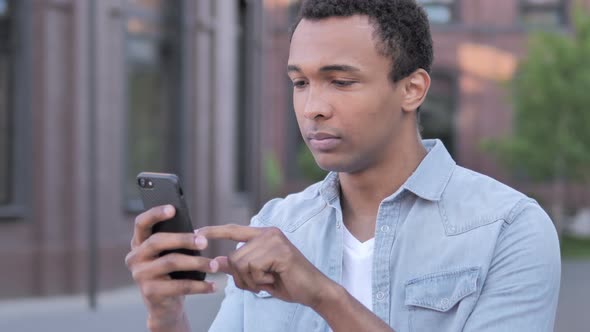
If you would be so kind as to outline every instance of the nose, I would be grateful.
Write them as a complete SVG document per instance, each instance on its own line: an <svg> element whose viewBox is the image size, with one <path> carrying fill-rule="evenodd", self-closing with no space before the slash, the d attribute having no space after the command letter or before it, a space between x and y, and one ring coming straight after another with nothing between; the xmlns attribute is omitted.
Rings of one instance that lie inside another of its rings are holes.
<svg viewBox="0 0 590 332"><path fill-rule="evenodd" d="M304 117L311 120L322 119L320 118L327 119L333 116L333 110L331 104L326 100L326 96L321 93L318 89L310 89L307 98L305 105L304 112Z"/></svg>

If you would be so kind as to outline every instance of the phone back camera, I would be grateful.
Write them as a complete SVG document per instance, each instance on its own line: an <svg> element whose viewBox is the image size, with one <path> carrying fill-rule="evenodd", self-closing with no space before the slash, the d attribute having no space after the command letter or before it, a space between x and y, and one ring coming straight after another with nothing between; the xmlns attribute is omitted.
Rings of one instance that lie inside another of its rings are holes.
<svg viewBox="0 0 590 332"><path fill-rule="evenodd" d="M153 188L154 186L153 181L150 179L144 178L140 178L139 180L138 178L138 183L141 188Z"/></svg>

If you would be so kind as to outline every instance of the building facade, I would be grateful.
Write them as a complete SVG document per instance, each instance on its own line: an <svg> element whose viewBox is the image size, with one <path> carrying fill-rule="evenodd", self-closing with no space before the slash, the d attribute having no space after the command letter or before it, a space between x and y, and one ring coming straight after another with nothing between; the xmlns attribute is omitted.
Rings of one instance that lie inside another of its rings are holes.
<svg viewBox="0 0 590 332"><path fill-rule="evenodd" d="M258 196L256 115L260 100L260 86L249 82L261 82L261 1L108 0L104 1L52 0L0 0L0 165L0 257L6 267L0 277L0 298L83 292L89 288L106 289L132 283L124 262L133 230L133 220L142 207L135 189L135 175L142 170L173 172L180 175L189 203L195 227L228 222L247 224ZM219 254L236 245L231 243L213 244L207 254Z"/></svg>
<svg viewBox="0 0 590 332"><path fill-rule="evenodd" d="M269 198L303 188L322 173L312 170L292 112L291 85L286 74L290 29L300 4L297 0L0 0L0 259L5 267L0 276L0 298L77 293L93 289L108 289L133 283L124 263L133 230L133 219L142 210L135 187L135 174L143 170L179 173L184 186L195 227L229 223L247 224L252 214ZM420 0L428 11L432 24L435 52L432 89L420 116L424 137L441 137L459 163L545 197L545 187L528 188L501 169L479 146L480 140L505 135L511 128L512 111L503 82L511 78L525 52L526 37L537 28L554 29L568 33L571 2L563 0ZM590 196L584 188L572 188L570 194L575 204L588 204ZM225 254L235 243L213 243L206 255Z"/></svg>

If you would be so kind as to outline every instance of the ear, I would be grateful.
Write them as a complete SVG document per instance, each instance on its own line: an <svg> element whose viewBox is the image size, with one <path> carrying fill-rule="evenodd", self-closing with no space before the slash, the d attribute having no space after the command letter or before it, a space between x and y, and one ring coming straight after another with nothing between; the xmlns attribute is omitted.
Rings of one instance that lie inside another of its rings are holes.
<svg viewBox="0 0 590 332"><path fill-rule="evenodd" d="M415 112L419 106L423 103L429 89L431 81L429 74L423 69L418 69L403 80L403 89L402 110L405 112Z"/></svg>

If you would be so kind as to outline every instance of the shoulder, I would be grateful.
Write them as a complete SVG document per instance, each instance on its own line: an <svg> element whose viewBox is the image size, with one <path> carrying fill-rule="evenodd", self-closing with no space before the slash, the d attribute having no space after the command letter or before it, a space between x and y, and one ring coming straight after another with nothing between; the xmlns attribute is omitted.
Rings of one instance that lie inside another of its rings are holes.
<svg viewBox="0 0 590 332"><path fill-rule="evenodd" d="M552 223L547 215L535 200L516 190L490 177L465 168L460 166L456 166L439 202L439 208L445 224L446 231L449 235L462 233L486 224L501 221L509 225L522 216L524 210L529 211L527 215L533 213L542 221Z"/></svg>
<svg viewBox="0 0 590 332"><path fill-rule="evenodd" d="M318 182L308 187L304 190L300 192L291 194L283 198L275 198L266 203L259 212L253 219L253 224L258 224L261 226L272 226L277 227L284 231L292 232L304 223L318 214L328 205L325 202L320 196L320 188L323 182Z"/></svg>

